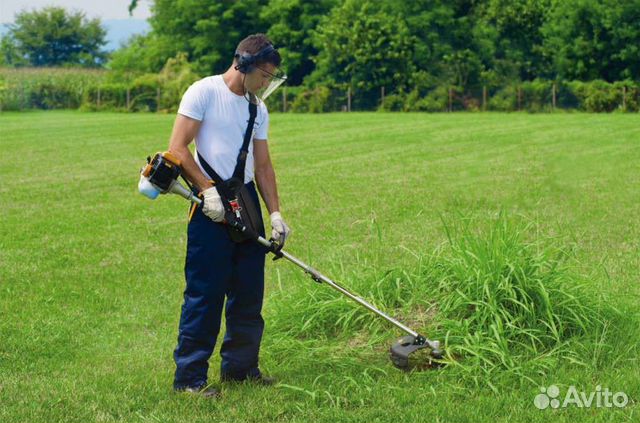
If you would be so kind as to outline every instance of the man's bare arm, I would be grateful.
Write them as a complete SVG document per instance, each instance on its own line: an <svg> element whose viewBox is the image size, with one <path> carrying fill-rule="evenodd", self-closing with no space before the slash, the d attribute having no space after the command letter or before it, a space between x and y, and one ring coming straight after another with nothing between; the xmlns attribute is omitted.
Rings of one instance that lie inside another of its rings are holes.
<svg viewBox="0 0 640 423"><path fill-rule="evenodd" d="M202 173L187 146L193 141L199 130L201 122L183 115L177 114L169 144L169 151L181 161L181 166L184 176L201 192L212 186L207 176Z"/></svg>
<svg viewBox="0 0 640 423"><path fill-rule="evenodd" d="M273 168L268 149L268 143L264 140L254 140L254 149L253 147L255 166L255 174L256 180L260 194L264 201L270 214L279 210L279 202L275 172Z"/></svg>

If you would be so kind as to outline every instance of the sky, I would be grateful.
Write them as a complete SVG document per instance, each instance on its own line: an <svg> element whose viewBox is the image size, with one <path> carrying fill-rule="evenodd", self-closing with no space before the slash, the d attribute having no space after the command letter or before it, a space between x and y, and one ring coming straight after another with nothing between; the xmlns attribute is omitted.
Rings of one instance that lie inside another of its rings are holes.
<svg viewBox="0 0 640 423"><path fill-rule="evenodd" d="M22 10L40 9L46 6L60 6L67 9L85 11L87 18L101 18L102 20L123 19L129 19L128 7L131 0L0 0L0 24L12 23L14 19L14 15ZM150 16L149 5L151 0L139 0L137 7L133 13L132 19L146 19Z"/></svg>

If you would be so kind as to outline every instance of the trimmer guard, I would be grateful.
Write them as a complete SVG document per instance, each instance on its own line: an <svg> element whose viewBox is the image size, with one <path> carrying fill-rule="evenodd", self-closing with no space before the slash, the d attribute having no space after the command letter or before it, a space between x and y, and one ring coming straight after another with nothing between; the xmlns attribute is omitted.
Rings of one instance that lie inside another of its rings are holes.
<svg viewBox="0 0 640 423"><path fill-rule="evenodd" d="M439 347L439 341L430 341L421 336L415 337L416 336L407 335L398 340L398 341L390 347L390 358L393 364L398 368L405 370L409 369L409 356L416 351L427 348L429 348L431 357L438 360L443 358L443 354Z"/></svg>

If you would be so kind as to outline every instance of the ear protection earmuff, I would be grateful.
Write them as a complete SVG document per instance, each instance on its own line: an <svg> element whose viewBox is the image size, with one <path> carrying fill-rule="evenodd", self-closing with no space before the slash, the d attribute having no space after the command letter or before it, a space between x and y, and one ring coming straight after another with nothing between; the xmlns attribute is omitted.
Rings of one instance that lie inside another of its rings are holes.
<svg viewBox="0 0 640 423"><path fill-rule="evenodd" d="M235 56L237 63L235 69L244 74L250 73L253 69L255 63L263 59L276 50L271 44L269 44L255 54L250 54L246 52L242 52L236 51Z"/></svg>

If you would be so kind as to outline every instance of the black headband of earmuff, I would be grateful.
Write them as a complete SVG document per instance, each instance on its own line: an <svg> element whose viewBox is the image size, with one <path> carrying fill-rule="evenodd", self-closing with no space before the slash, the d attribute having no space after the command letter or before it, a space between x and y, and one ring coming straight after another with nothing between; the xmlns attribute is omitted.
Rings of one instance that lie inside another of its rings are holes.
<svg viewBox="0 0 640 423"><path fill-rule="evenodd" d="M236 51L235 56L237 63L235 69L245 74L251 71L251 69L256 63L265 58L270 54L277 50L273 46L272 44L269 44L255 54L251 54L246 52L242 52Z"/></svg>

